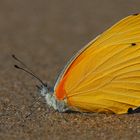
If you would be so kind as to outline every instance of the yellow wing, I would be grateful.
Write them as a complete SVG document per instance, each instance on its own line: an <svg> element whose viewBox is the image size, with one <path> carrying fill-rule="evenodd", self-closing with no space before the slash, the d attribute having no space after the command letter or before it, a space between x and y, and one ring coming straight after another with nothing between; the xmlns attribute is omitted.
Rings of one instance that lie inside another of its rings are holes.
<svg viewBox="0 0 140 140"><path fill-rule="evenodd" d="M103 112L109 112L120 114L127 113L128 108L135 108L140 106L140 15L136 14L127 17L116 24L106 31L94 42L77 57L71 64L67 69L59 83L55 89L56 97L60 94L65 94L68 103L73 109L75 108L82 111Z"/></svg>

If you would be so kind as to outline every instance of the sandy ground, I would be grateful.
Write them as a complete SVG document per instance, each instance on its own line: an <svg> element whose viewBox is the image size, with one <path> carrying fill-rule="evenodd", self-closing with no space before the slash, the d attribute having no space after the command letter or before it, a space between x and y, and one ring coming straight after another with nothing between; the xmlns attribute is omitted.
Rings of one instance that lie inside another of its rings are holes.
<svg viewBox="0 0 140 140"><path fill-rule="evenodd" d="M40 77L49 84L53 85L59 72L70 57L92 39L120 19L130 14L140 12L140 1L136 0L132 1L128 0L75 0L9 0L1 0L0 3L0 140L45 140L49 139L53 140L74 139L80 140L89 139L107 140L112 139L140 140L140 114L126 115L113 115L97 114L65 113L63 114L48 110L43 98L40 98L39 101L35 102L40 96L37 94L37 90L35 86L38 82L23 72L14 69L13 65L16 62L11 58L11 54L15 54L19 57Z"/></svg>

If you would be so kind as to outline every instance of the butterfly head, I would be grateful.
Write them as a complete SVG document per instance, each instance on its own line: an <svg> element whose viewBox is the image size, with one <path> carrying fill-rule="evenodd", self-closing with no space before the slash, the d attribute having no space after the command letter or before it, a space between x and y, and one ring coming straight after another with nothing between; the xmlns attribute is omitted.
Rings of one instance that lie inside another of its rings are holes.
<svg viewBox="0 0 140 140"><path fill-rule="evenodd" d="M52 96L53 92L53 88L48 86L47 84L42 84L38 86L37 84L36 87L37 87L39 91L42 96L46 96L47 94L51 94Z"/></svg>

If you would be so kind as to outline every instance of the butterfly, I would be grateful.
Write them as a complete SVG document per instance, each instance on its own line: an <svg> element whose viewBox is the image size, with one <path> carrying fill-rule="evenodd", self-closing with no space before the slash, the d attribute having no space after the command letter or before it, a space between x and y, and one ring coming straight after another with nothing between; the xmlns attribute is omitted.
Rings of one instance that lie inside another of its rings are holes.
<svg viewBox="0 0 140 140"><path fill-rule="evenodd" d="M140 105L140 14L133 14L123 19L101 34L94 39L84 47L75 55L74 55L66 65L60 74L54 86L53 90L50 90L46 84L44 84L41 80L42 86L38 88L40 89L40 94L44 96L47 104L51 107L60 112L65 112L69 110L83 112L94 112L122 114L126 113L131 110L138 108Z"/></svg>

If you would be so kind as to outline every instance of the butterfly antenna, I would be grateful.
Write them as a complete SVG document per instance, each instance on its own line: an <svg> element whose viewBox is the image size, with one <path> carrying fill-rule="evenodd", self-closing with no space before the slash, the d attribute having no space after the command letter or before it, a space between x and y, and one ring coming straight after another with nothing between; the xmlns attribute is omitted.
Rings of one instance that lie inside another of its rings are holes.
<svg viewBox="0 0 140 140"><path fill-rule="evenodd" d="M23 65L26 69L23 68L18 66L18 65L15 65L15 68L20 69L33 76L35 78L41 82L42 85L47 86L38 76L33 73L32 70L30 70L24 62L22 62L19 58L16 57L13 53L12 57L18 62ZM26 70L27 69L27 70Z"/></svg>
<svg viewBox="0 0 140 140"><path fill-rule="evenodd" d="M21 64L26 68L33 73L27 66L25 63L18 58L13 54L12 55L12 56L15 60Z"/></svg>
<svg viewBox="0 0 140 140"><path fill-rule="evenodd" d="M37 76L33 73L23 68L18 66L19 65L14 65L15 68L22 70L27 73L29 74L38 80L42 85L46 86L46 84Z"/></svg>

